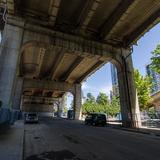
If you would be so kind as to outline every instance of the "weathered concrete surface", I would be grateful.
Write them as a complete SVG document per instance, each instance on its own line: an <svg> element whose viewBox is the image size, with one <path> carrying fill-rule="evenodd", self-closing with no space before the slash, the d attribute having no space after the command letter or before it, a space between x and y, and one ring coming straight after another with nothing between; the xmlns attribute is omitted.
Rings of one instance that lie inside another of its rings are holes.
<svg viewBox="0 0 160 160"><path fill-rule="evenodd" d="M23 91L27 90L28 89L35 89L33 88L38 89L55 90L67 92L75 93L75 85L73 84L71 84L63 82L59 82L48 80L42 80L28 79L24 79L23 87Z"/></svg>
<svg viewBox="0 0 160 160"><path fill-rule="evenodd" d="M25 139L24 158L25 160L38 159L48 158L50 160L56 158L59 160L67 159L84 160L107 160L105 159L114 160L143 160L141 159L150 160L159 160L160 154L159 149L160 141L159 137L120 130L105 127L99 127L85 126L84 124L73 121L64 120L48 119L42 119L39 124L29 124L25 125Z"/></svg>
<svg viewBox="0 0 160 160"><path fill-rule="evenodd" d="M85 79L106 63L110 61L118 67L118 76L120 87L120 98L123 126L134 127L139 126L140 118L135 115L139 115L133 76L133 68L131 56L129 56L131 50L130 46L149 29L154 25L159 22L160 8L160 4L159 0L150 0L145 3L138 0L127 0L123 2L119 0L115 2L109 0L85 1L77 0L76 3L72 1L71 5L63 1L46 0L45 4L39 0L35 1L19 0L18 2L11 0L5 4L4 1L0 0L1 12L3 16L6 5L7 5L7 21L3 34L0 52L1 58L0 69L0 99L3 103L3 107L12 107L19 108L20 102L21 84L16 82L18 76L31 79L27 86L30 90L23 90L24 96L26 92L34 93L30 96L35 96L36 88L41 90L42 96L46 89L53 90L49 97L54 97L54 94L58 88L59 98L65 94L60 92L71 92L75 97L75 118L78 119L81 111L81 102L80 89L78 92L75 85L80 85ZM49 82L54 80L55 85ZM23 88L27 89L24 83Z"/></svg>
<svg viewBox="0 0 160 160"><path fill-rule="evenodd" d="M0 159L3 160L22 160L23 156L23 144L24 126L23 121L18 121L12 126L8 126L10 127L3 126L3 128L0 124Z"/></svg>
<svg viewBox="0 0 160 160"><path fill-rule="evenodd" d="M12 105L12 99L14 90L14 84L16 76L18 60L20 52L21 43L22 39L23 29L16 26L12 26L7 24L6 26L5 24L5 28L3 32L2 45L0 55L0 94L0 98L2 101L2 107L11 107Z"/></svg>
<svg viewBox="0 0 160 160"><path fill-rule="evenodd" d="M81 108L82 104L82 96L81 85L80 84L76 84L75 87L74 102L74 110L75 114L74 112L75 116L74 114L75 117L73 117L77 120L80 120L81 118L82 110L82 106Z"/></svg>
<svg viewBox="0 0 160 160"><path fill-rule="evenodd" d="M12 104L13 109L17 109L20 110L20 106L22 93L23 79L22 77L17 77L16 79L14 92L13 94L13 98L12 102L13 100L13 106Z"/></svg>

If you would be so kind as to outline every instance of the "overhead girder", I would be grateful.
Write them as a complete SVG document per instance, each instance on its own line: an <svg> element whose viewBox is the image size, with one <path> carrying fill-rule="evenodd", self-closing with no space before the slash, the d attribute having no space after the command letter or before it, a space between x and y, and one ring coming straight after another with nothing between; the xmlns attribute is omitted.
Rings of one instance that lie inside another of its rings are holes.
<svg viewBox="0 0 160 160"><path fill-rule="evenodd" d="M53 27L54 26L57 16L59 8L61 1L62 0L50 0L49 11L48 9L49 19L49 25L50 23Z"/></svg>
<svg viewBox="0 0 160 160"><path fill-rule="evenodd" d="M102 39L107 39L107 37L109 34L120 20L121 18L126 12L129 8L135 1L136 0L124 0L120 2L118 6L114 10L108 18L102 25L101 27L100 25L98 36Z"/></svg>
<svg viewBox="0 0 160 160"><path fill-rule="evenodd" d="M114 2L110 0L107 1L103 0L86 0L81 1L79 0L75 1L71 1L72 5L63 0L47 0L43 2L39 0L35 1L29 0L8 0L7 2L8 16L6 17L15 19L16 17L20 17L23 19L27 19L27 21L33 24L37 24L53 30L53 29L67 33L71 33L77 35L81 35L88 39L95 39L101 42L108 43L119 46L124 47L131 45L148 30L154 25L159 22L159 12L160 4L159 0L149 0L144 3L140 0L117 0ZM137 23L130 25L127 33L125 28L128 26L128 18L132 24L132 20L137 19ZM0 5L4 8L6 0L1 0ZM97 22L98 16L95 20L95 15L99 15L101 20ZM112 8L107 10L108 7ZM69 17L66 20L65 17ZM99 10L102 8L104 10ZM124 26L124 28L120 27ZM63 28L63 30L60 29Z"/></svg>

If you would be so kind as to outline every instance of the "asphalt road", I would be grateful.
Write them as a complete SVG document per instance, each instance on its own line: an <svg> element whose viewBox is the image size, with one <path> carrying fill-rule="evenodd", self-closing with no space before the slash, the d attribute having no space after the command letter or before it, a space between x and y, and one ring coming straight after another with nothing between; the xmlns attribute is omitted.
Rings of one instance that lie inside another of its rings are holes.
<svg viewBox="0 0 160 160"><path fill-rule="evenodd" d="M24 155L24 160L160 160L160 137L125 131L119 129L115 129L107 127L99 127L87 126L79 122L68 120L57 119L49 118L42 118L38 124L25 124Z"/></svg>

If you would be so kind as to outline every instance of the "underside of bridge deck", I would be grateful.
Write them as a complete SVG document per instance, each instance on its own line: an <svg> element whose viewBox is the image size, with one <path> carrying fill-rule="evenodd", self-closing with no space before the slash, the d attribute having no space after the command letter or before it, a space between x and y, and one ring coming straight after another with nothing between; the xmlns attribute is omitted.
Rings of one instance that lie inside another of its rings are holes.
<svg viewBox="0 0 160 160"><path fill-rule="evenodd" d="M131 116L137 112L136 105L136 95L133 78L133 68L131 56L129 56L131 52L131 46L152 27L160 21L160 0L148 0L146 1L138 0L64 0L0 0L0 27L3 31L1 48L0 53L0 62L1 67L0 74L0 98L3 103L3 107L11 106L14 108L19 108L20 104L24 101L30 104L34 102L36 98L41 104L46 105L53 102L55 98L61 98L67 92L71 92L74 96L75 112L75 116L78 120L81 109L81 83L89 76L109 61L116 65L118 73L122 118L124 122L124 125L135 126L135 118ZM47 98L51 98L52 102L48 102Z"/></svg>

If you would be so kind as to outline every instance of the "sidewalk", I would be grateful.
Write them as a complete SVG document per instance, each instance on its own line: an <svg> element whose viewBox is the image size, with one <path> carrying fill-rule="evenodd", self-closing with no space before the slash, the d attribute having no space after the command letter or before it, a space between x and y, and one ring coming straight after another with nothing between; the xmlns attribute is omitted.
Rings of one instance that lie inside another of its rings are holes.
<svg viewBox="0 0 160 160"><path fill-rule="evenodd" d="M18 120L20 121L15 122L15 124L11 126L0 126L0 160L22 160L23 154L23 144L24 126L23 121L22 121Z"/></svg>
<svg viewBox="0 0 160 160"><path fill-rule="evenodd" d="M155 128L150 127L146 127L142 126L139 128L126 128L121 126L121 123L117 122L112 122L108 123L109 126L116 129L119 129L127 131L140 133L147 134L151 135L160 136L160 128L157 128L153 127Z"/></svg>
<svg viewBox="0 0 160 160"><path fill-rule="evenodd" d="M143 127L134 129L130 128L123 128L123 127L120 129L128 131L136 132L144 134L147 134L156 136L160 136L160 128L151 128Z"/></svg>

